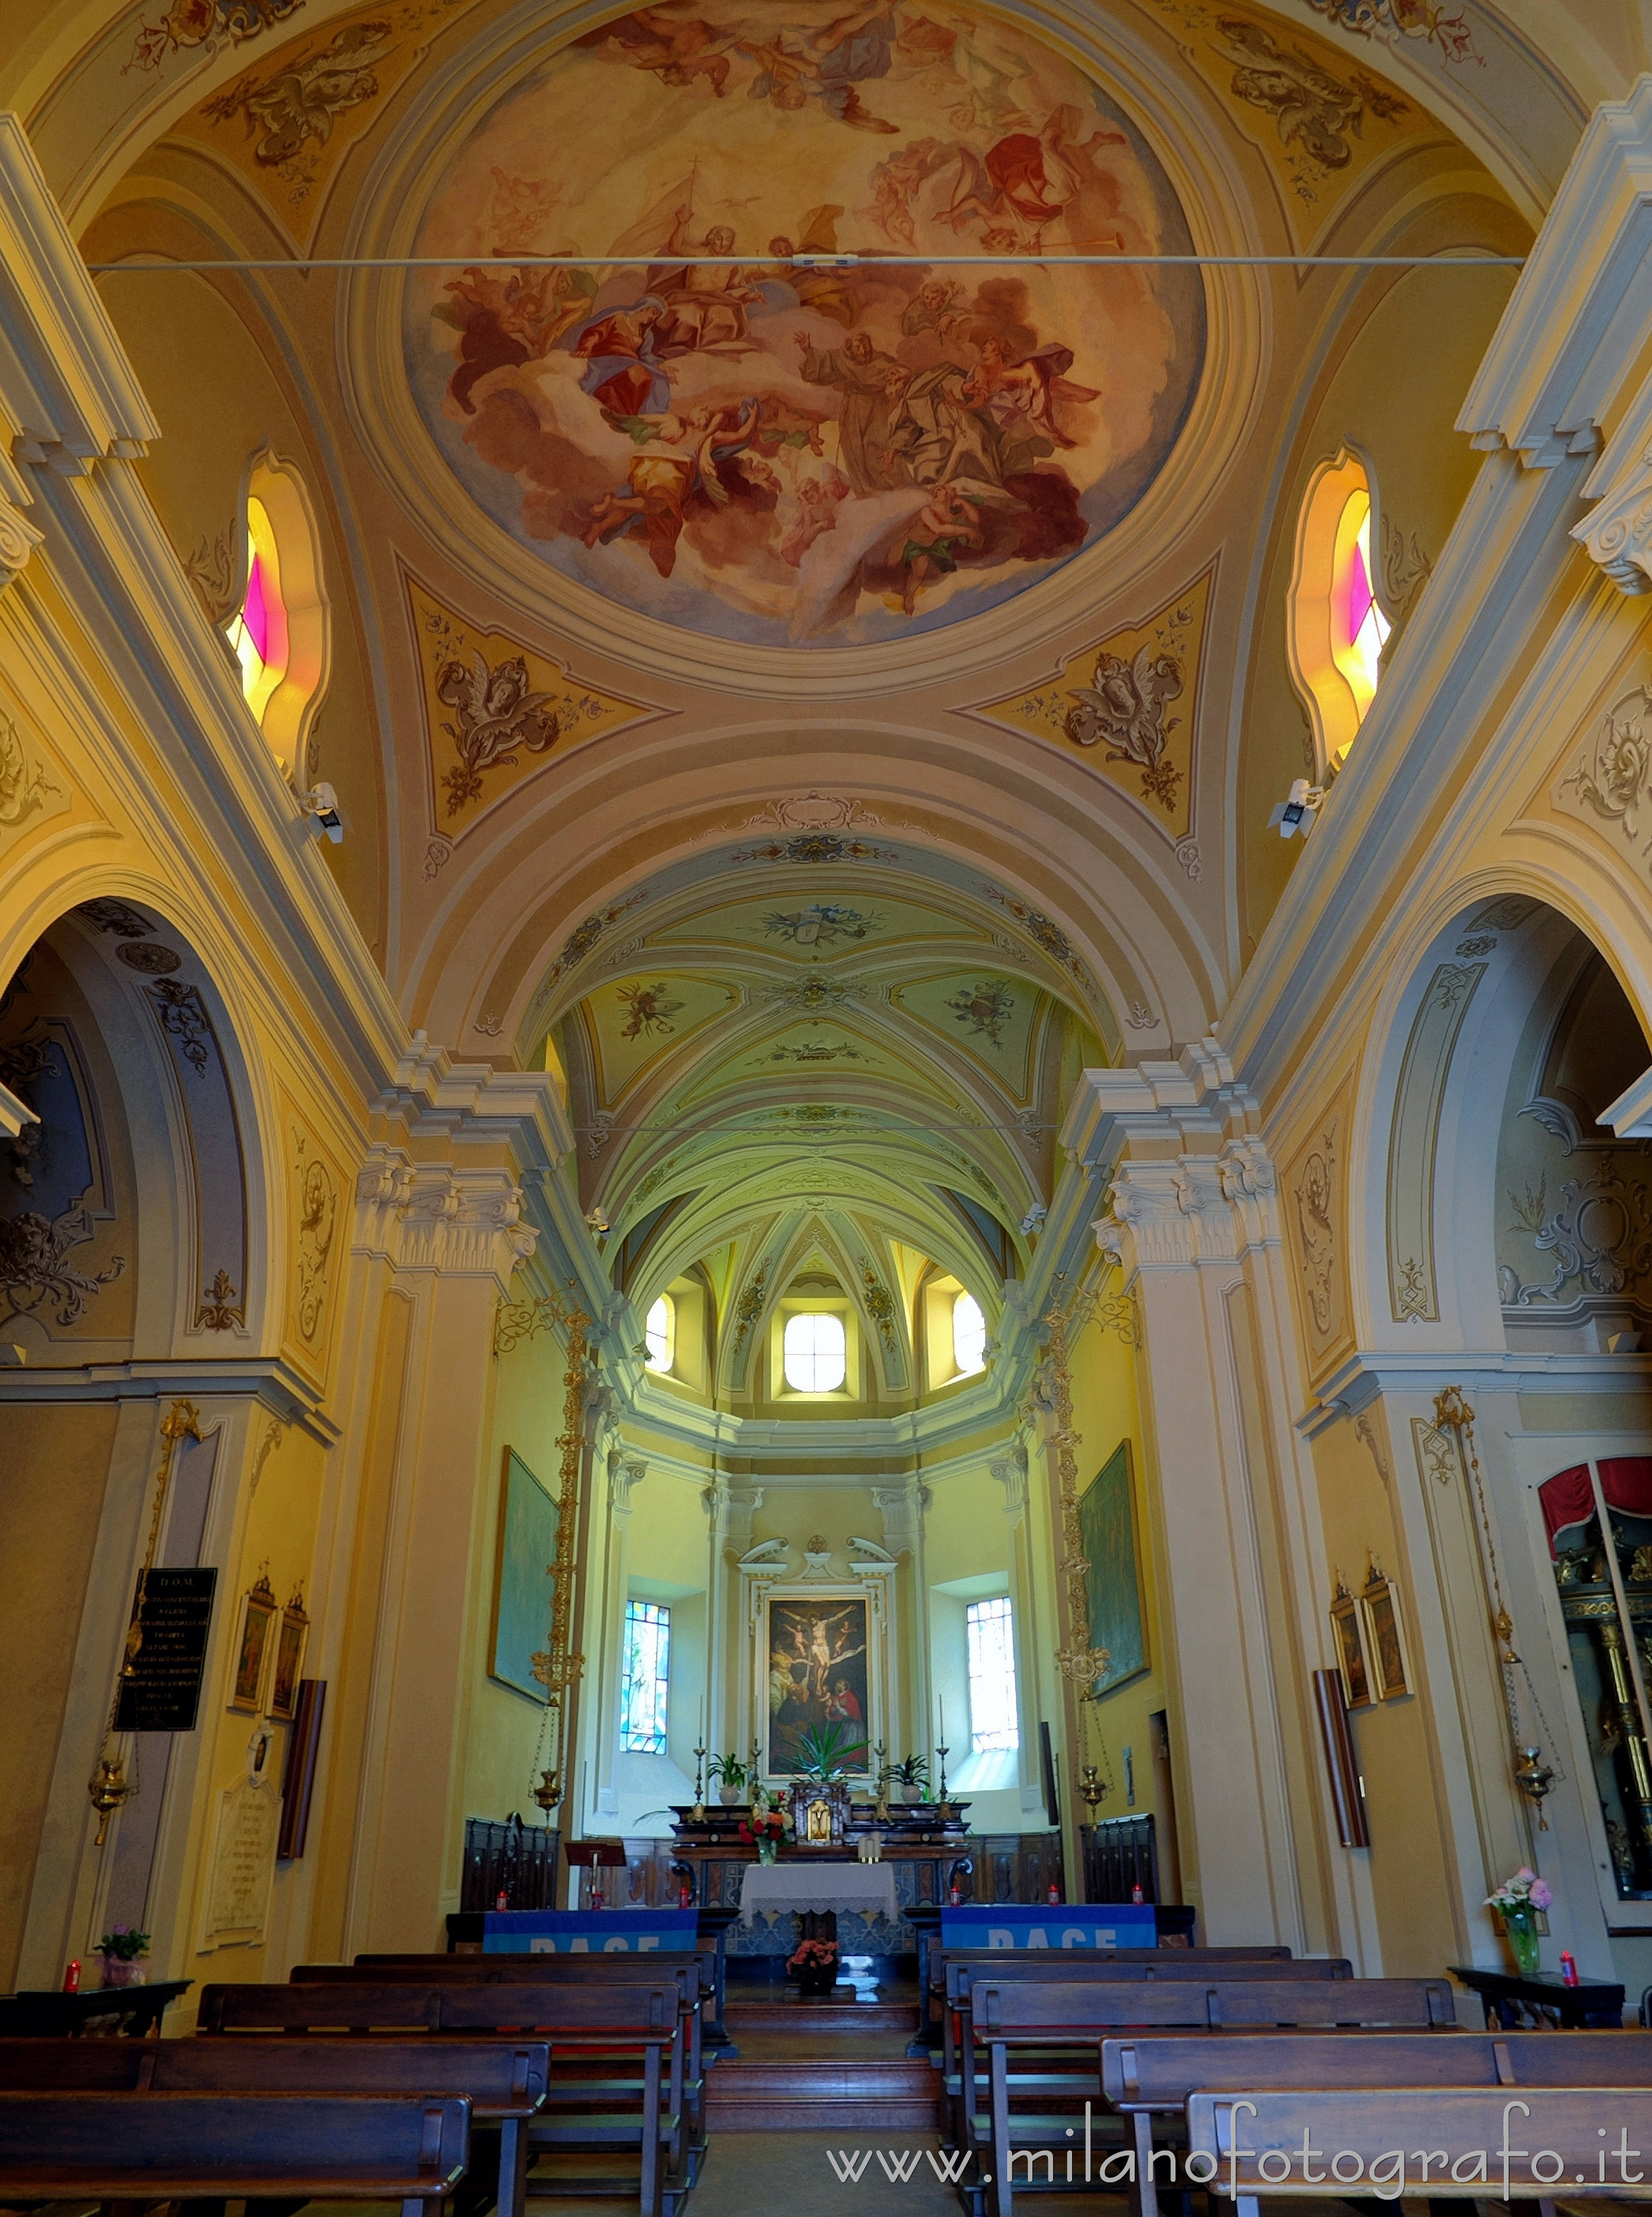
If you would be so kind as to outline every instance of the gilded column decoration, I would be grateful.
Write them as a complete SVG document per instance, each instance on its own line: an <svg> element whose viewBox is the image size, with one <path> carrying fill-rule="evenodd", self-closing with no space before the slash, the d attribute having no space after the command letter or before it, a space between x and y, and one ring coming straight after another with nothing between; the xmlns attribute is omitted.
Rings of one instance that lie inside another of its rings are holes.
<svg viewBox="0 0 1652 2217"><path fill-rule="evenodd" d="M1082 1328L1095 1306L1096 1292L1093 1289L1076 1292L1048 1312L1043 1320L1049 1331L1045 1356L1052 1424L1047 1437L1056 1450L1062 1550L1059 1569L1066 1596L1068 1640L1055 1658L1061 1670L1082 1695L1106 1672L1112 1659L1108 1650L1090 1646L1088 1575L1090 1565L1084 1553L1079 1512L1076 1449L1081 1437L1074 1427L1069 1359L1069 1331Z"/></svg>
<svg viewBox="0 0 1652 2217"><path fill-rule="evenodd" d="M570 1651L573 1601L579 1488L584 1447L589 1318L577 1306L564 1307L553 1294L543 1300L558 1302L553 1318L567 1331L563 1430L559 1436L560 1470L556 1556L549 1568L552 1591L548 1647L533 1657L533 1677L546 1689L546 1713L536 1764L542 1775L533 1796L548 1819L564 1799L563 1766L569 1700L583 1671L584 1656Z"/></svg>

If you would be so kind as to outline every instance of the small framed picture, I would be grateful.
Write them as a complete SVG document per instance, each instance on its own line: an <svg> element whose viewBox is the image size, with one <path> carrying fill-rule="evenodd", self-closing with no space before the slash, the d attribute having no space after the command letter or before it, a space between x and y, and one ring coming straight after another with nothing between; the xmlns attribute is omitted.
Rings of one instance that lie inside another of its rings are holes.
<svg viewBox="0 0 1652 2217"><path fill-rule="evenodd" d="M1373 1696L1362 1637L1359 1605L1338 1578L1329 1611L1347 1708L1351 1710L1373 1705Z"/></svg>
<svg viewBox="0 0 1652 2217"><path fill-rule="evenodd" d="M1378 1700L1384 1701L1404 1697L1412 1693L1397 1596L1392 1585L1372 1562L1368 1565L1368 1579L1359 1597L1365 1623L1370 1667Z"/></svg>
<svg viewBox="0 0 1652 2217"><path fill-rule="evenodd" d="M296 1591L282 1612L276 1640L274 1673L268 1712L273 1720L291 1721L296 1717L300 1680L310 1621L305 1610L301 1591Z"/></svg>
<svg viewBox="0 0 1652 2217"><path fill-rule="evenodd" d="M231 1689L228 1705L231 1709L250 1714L259 1713L266 1664L273 1646L272 1633L278 1614L278 1605L267 1578L262 1576L243 1596L235 1650Z"/></svg>

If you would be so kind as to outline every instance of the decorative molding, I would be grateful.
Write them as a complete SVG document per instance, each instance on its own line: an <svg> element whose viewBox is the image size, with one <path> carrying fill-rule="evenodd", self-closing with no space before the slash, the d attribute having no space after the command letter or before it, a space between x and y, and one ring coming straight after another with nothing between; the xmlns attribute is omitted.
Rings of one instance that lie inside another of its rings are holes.
<svg viewBox="0 0 1652 2217"><path fill-rule="evenodd" d="M194 1320L194 1329L219 1331L245 1328L244 1299L225 1269L220 1268L211 1284L202 1290Z"/></svg>
<svg viewBox="0 0 1652 2217"><path fill-rule="evenodd" d="M37 813L56 814L69 805L63 789L31 755L11 718L0 722L0 831L10 830ZM48 802L55 796L61 807L50 809Z"/></svg>
<svg viewBox="0 0 1652 2217"><path fill-rule="evenodd" d="M1372 1458L1382 1482L1386 1485L1390 1479L1389 1467L1368 1413L1362 1411L1355 1418L1355 1436L1365 1445Z"/></svg>
<svg viewBox="0 0 1652 2217"><path fill-rule="evenodd" d="M922 1517L932 1499L931 1490L921 1482L910 1481L898 1487L872 1487L871 1496L882 1520L884 1546L895 1559L915 1550L922 1534Z"/></svg>
<svg viewBox="0 0 1652 2217"><path fill-rule="evenodd" d="M1630 467L1609 476L1610 455L1606 455L1590 481L1591 491L1604 477L1609 479L1588 519L1575 527L1571 534L1612 581L1627 596L1640 596L1652 590L1652 443L1639 448Z"/></svg>
<svg viewBox="0 0 1652 2217"><path fill-rule="evenodd" d="M1026 1513L1029 1495L1029 1459L1026 1445L1019 1439L1013 1442L1007 1454L991 1460L988 1465L990 1475L1004 1491L1003 1513L1014 1523L1020 1522Z"/></svg>
<svg viewBox="0 0 1652 2217"><path fill-rule="evenodd" d="M1643 876L1652 872L1652 731L1648 728L1648 711L1652 708L1652 690L1643 684L1624 695L1609 710L1593 739L1556 785L1550 798L1556 806L1584 823L1614 824Z"/></svg>
<svg viewBox="0 0 1652 2217"><path fill-rule="evenodd" d="M448 1164L416 1165L404 1152L381 1144L375 1147L357 1178L358 1251L382 1254L398 1269L491 1275L504 1287L515 1269L533 1253L539 1235L522 1220L522 1192L514 1177L503 1169L457 1169Z"/></svg>
<svg viewBox="0 0 1652 2217"><path fill-rule="evenodd" d="M44 1302L57 1302L56 1322L67 1328L83 1317L88 1301L125 1271L126 1258L116 1255L104 1269L92 1276L75 1270L64 1258L72 1248L91 1242L96 1232L89 1211L78 1205L50 1220L33 1210L0 1221L0 1294L5 1295L9 1313L27 1313Z"/></svg>
<svg viewBox="0 0 1652 2217"><path fill-rule="evenodd" d="M0 495L0 591L11 584L25 568L34 548L41 543L44 534L9 500Z"/></svg>
<svg viewBox="0 0 1652 2217"><path fill-rule="evenodd" d="M271 1454L281 1445L286 1435L287 1426L278 1419L272 1417L268 1420L262 1437L253 1460L250 1474L250 1493L256 1495L265 1466Z"/></svg>
<svg viewBox="0 0 1652 2217"><path fill-rule="evenodd" d="M295 1123L292 1127L295 1222L293 1234L291 1318L299 1342L311 1355L319 1355L326 1343L327 1305L330 1288L340 1196L338 1181L308 1133Z"/></svg>
<svg viewBox="0 0 1652 2217"><path fill-rule="evenodd" d="M1292 1181L1291 1194L1298 1264L1314 1335L1322 1342L1335 1336L1339 1321L1338 1240L1336 1218L1338 1201L1338 1133L1334 1123L1328 1124L1303 1157Z"/></svg>
<svg viewBox="0 0 1652 2217"><path fill-rule="evenodd" d="M620 1456L610 1461L607 1479L609 1514L616 1522L624 1523L629 1520L632 1509L632 1494L647 1475L648 1465L645 1460L633 1456Z"/></svg>
<svg viewBox="0 0 1652 2217"><path fill-rule="evenodd" d="M1587 1177L1566 1182L1559 1209L1545 1219L1542 1214L1543 1187L1528 1198L1529 1207L1516 1202L1523 1225L1539 1252L1554 1255L1553 1274L1546 1283L1515 1284L1512 1301L1504 1277L1515 1275L1506 1265L1499 1278L1503 1306L1528 1308L1535 1302L1559 1302L1564 1288L1575 1279L1581 1296L1607 1297L1643 1293L1652 1271L1652 1199L1645 1180L1625 1178L1619 1163L1609 1157Z"/></svg>
<svg viewBox="0 0 1652 2217"><path fill-rule="evenodd" d="M1439 1306L1434 1264L1435 1169L1440 1115L1458 1034L1486 966L1483 961L1468 965L1444 961L1437 966L1421 995L1407 1041L1396 1090L1386 1168L1385 1216L1391 1317L1394 1323L1439 1321Z"/></svg>

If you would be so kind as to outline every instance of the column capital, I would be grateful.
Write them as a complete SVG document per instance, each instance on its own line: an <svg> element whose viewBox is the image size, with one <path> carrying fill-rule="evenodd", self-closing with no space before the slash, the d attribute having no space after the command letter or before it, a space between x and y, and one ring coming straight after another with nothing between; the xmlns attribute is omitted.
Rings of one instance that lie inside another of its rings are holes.
<svg viewBox="0 0 1652 2217"><path fill-rule="evenodd" d="M628 1522L632 1508L631 1494L647 1475L648 1465L643 1458L621 1454L610 1458L608 1472L608 1492L611 1515L616 1522Z"/></svg>
<svg viewBox="0 0 1652 2217"><path fill-rule="evenodd" d="M712 1522L714 1541L718 1547L737 1559L751 1547L752 1522L764 1498L763 1488L734 1486L720 1477L703 1489L701 1501Z"/></svg>
<svg viewBox="0 0 1652 2217"><path fill-rule="evenodd" d="M989 1473L1004 1491L1003 1513L1015 1524L1024 1516L1028 1499L1029 1475L1029 1456L1025 1444L1018 1439L1011 1443L1007 1452L989 1461Z"/></svg>
<svg viewBox="0 0 1652 2217"><path fill-rule="evenodd" d="M882 1518L884 1546L897 1558L915 1549L924 1512L932 1498L931 1490L919 1481L909 1480L897 1487L872 1488L872 1498Z"/></svg>
<svg viewBox="0 0 1652 2217"><path fill-rule="evenodd" d="M1259 1135L1247 1132L1224 1142L1216 1152L1123 1160L1116 1170L1108 1190L1108 1212L1093 1224L1098 1249L1131 1275L1141 1268L1190 1267L1203 1262L1234 1263L1251 1247L1278 1244L1277 1175L1265 1144Z"/></svg>
<svg viewBox="0 0 1652 2217"><path fill-rule="evenodd" d="M380 1145L373 1149L357 1179L358 1224L356 1248L384 1256L397 1269L493 1277L503 1290L516 1267L533 1252L539 1233L522 1221L522 1193L511 1174L502 1169L414 1164L404 1152Z"/></svg>

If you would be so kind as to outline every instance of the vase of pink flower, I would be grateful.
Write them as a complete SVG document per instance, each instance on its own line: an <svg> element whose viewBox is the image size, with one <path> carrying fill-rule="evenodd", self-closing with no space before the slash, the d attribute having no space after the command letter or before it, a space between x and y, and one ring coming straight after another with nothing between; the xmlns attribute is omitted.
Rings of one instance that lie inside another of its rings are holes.
<svg viewBox="0 0 1652 2217"><path fill-rule="evenodd" d="M1534 1975L1540 1967L1540 1937L1537 1930L1537 1917L1552 1905L1553 1897L1550 1887L1529 1868L1523 1867L1512 1877L1504 1880L1486 1901L1499 1915L1520 1975Z"/></svg>
<svg viewBox="0 0 1652 2217"><path fill-rule="evenodd" d="M839 1967L839 1942L810 1938L804 1941L787 1960L786 1967L794 1978L801 1996L823 1998L832 1995L837 1980Z"/></svg>

